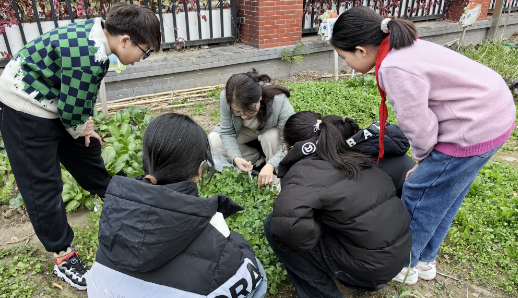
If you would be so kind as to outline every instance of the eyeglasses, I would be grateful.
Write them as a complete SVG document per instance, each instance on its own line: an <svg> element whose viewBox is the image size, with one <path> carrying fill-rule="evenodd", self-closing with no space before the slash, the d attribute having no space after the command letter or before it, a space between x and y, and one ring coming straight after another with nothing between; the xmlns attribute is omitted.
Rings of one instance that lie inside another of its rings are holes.
<svg viewBox="0 0 518 298"><path fill-rule="evenodd" d="M144 55L142 59L143 60L149 57L152 51L151 49L150 49L146 51L144 51L130 36L130 40L144 53ZM126 34L118 34L123 36Z"/></svg>
<svg viewBox="0 0 518 298"><path fill-rule="evenodd" d="M231 112L235 115L234 116L242 117L241 116L251 117L255 115L258 111L250 112L252 113L242 112L238 112L231 108Z"/></svg>
<svg viewBox="0 0 518 298"><path fill-rule="evenodd" d="M144 55L142 59L143 60L149 57L152 51L151 49L150 49L146 51L143 50L134 40L130 38L133 43L144 53Z"/></svg>

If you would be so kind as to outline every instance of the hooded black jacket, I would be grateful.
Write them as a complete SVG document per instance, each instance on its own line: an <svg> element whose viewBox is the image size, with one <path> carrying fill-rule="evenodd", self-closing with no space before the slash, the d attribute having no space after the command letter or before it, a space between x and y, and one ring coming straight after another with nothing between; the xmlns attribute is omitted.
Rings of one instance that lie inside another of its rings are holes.
<svg viewBox="0 0 518 298"><path fill-rule="evenodd" d="M237 292L243 291L243 284L251 285L254 290L261 280L253 248L238 234L233 232L227 237L209 222L217 212L221 212L225 218L244 209L226 196L218 195L208 198L199 198L197 184L188 181L166 185L152 185L133 178L114 176L107 190L99 228L99 247L96 257L96 262L116 271L141 280L187 292L183 297L190 297L188 293L193 293L193 297L205 296L217 291L217 297L234 297ZM245 265L245 259L248 259L248 270L238 270ZM96 276L97 281L103 277Z"/></svg>
<svg viewBox="0 0 518 298"><path fill-rule="evenodd" d="M379 164L376 165L379 152L379 143L378 139L379 133L379 122L375 122L367 128L359 131L354 135L345 141L349 146L358 150L369 157L373 160L373 164L382 170L391 177L396 189L397 196L401 197L403 185L404 184L407 172L415 166L415 163L411 157L405 154L410 147L408 139L397 125L386 122L384 142L384 157L379 160Z"/></svg>
<svg viewBox="0 0 518 298"><path fill-rule="evenodd" d="M282 190L275 201L271 222L272 232L276 239L288 247L299 252L309 251L322 239L327 252L338 264L342 265L345 272L360 280L377 284L386 283L399 273L409 256L412 242L410 227L410 216L402 202L395 194L395 189L390 177L375 167L363 170L358 180L350 180L330 163L323 160L315 153L315 138L295 145L279 165Z"/></svg>

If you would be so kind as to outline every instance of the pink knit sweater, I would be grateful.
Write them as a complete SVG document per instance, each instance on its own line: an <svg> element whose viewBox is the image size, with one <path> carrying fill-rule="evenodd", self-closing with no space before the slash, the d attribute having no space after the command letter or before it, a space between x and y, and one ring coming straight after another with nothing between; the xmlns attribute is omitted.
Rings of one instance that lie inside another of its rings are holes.
<svg viewBox="0 0 518 298"><path fill-rule="evenodd" d="M409 140L412 147L412 155L415 160L420 161L427 157L433 149L454 157L464 157L482 154L504 143L508 138L515 127L516 109L512 95L503 78L493 70L458 53L434 43L418 39L412 46L398 50L391 50L382 63L379 72L380 85L395 110L399 125Z"/></svg>

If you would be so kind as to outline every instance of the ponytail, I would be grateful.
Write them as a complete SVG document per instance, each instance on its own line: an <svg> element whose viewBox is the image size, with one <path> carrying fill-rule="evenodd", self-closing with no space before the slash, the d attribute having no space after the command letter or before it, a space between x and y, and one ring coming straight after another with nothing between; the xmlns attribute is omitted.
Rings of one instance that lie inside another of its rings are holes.
<svg viewBox="0 0 518 298"><path fill-rule="evenodd" d="M387 26L390 33L386 33L381 30L381 25L383 18L371 8L362 6L355 6L343 13L336 22L333 29L333 34L330 42L332 46L343 51L350 52L355 52L357 46L365 46L378 47L385 38L389 35L390 49L400 49L412 45L417 38L417 30L413 23L407 20L397 19L392 19L388 22Z"/></svg>
<svg viewBox="0 0 518 298"><path fill-rule="evenodd" d="M388 22L388 28L390 32L389 36L390 50L395 49L397 50L406 47L410 46L413 44L417 37L418 32L414 24L408 20L398 19L393 19Z"/></svg>
<svg viewBox="0 0 518 298"><path fill-rule="evenodd" d="M346 140L352 136L360 130L360 128L356 121L354 119L347 117L342 117L335 115L329 115L322 118L322 121L334 125L342 135L344 138Z"/></svg>
<svg viewBox="0 0 518 298"><path fill-rule="evenodd" d="M286 123L283 132L285 141L291 146L298 142L304 141L318 136L317 148L316 153L321 159L330 163L336 168L342 171L348 179L358 179L362 169L373 167L369 158L358 151L349 147L346 143L342 135L334 125L324 122L318 122L321 118L320 114L307 111L297 113L291 116Z"/></svg>

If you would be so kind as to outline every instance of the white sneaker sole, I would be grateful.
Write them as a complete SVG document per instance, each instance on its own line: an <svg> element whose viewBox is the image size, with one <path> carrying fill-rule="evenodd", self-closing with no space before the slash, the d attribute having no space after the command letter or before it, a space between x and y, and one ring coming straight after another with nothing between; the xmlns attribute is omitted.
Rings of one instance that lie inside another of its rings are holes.
<svg viewBox="0 0 518 298"><path fill-rule="evenodd" d="M436 270L431 270L421 271L421 269L418 273L419 278L424 279L422 280L427 280L427 281L435 279L436 275Z"/></svg>
<svg viewBox="0 0 518 298"><path fill-rule="evenodd" d="M74 283L64 274L57 268L57 265L54 266L53 272L57 277L61 279L72 287L79 291L85 291L87 290L87 286L81 286Z"/></svg>
<svg viewBox="0 0 518 298"><path fill-rule="evenodd" d="M417 284L418 280L418 277L412 278L412 276L408 276L405 282L406 285L413 285ZM397 276L392 279L392 280L396 282L403 283L404 277L406 276L398 274Z"/></svg>

